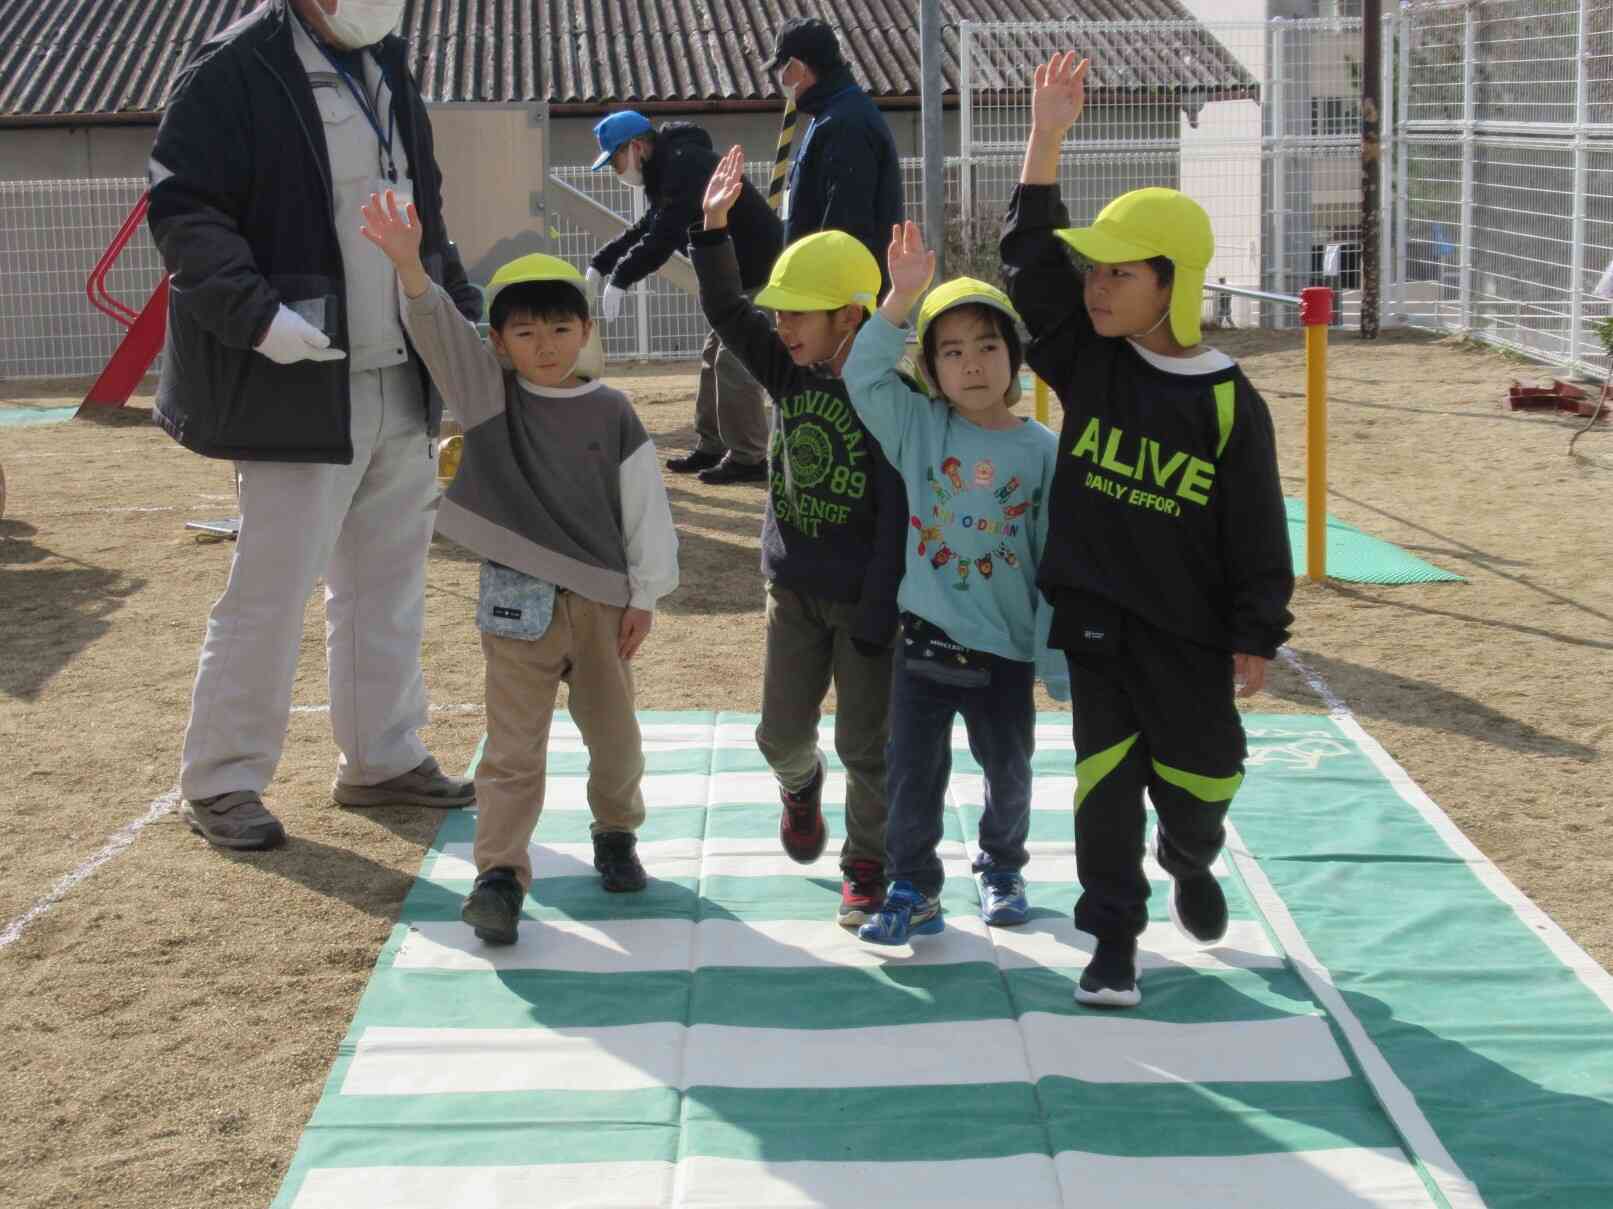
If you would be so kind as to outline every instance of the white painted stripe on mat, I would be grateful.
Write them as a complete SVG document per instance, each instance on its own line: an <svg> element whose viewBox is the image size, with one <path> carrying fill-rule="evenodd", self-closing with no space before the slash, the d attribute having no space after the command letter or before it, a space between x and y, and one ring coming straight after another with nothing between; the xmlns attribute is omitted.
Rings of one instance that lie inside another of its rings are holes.
<svg viewBox="0 0 1613 1209"><path fill-rule="evenodd" d="M458 921L426 921L412 924L394 959L397 968L471 971L535 969L607 973L684 970L707 967L783 968L862 968L994 961L986 926L974 915L949 915L942 934L917 937L909 948L867 945L830 920L741 921L709 919L698 924L680 919L527 922L513 946L488 945L476 939L469 927Z"/></svg>
<svg viewBox="0 0 1613 1209"><path fill-rule="evenodd" d="M1405 1154L1395 1149L1338 1148L1323 1150L1227 1156L1150 1157L1101 1155L1076 1151L1061 1152L1054 1158L1066 1209L1111 1205L1142 1209L1189 1206L1193 1209L1248 1209L1252 1206L1289 1209L1429 1209L1436 1204Z"/></svg>
<svg viewBox="0 0 1613 1209"><path fill-rule="evenodd" d="M1172 1023L1083 1013L1074 1015L1031 1012L1019 1017L1034 1077L1059 1076L1095 1083L1318 1082L1350 1078L1351 1072L1323 1016L1310 1015L1246 1021Z"/></svg>
<svg viewBox="0 0 1613 1209"><path fill-rule="evenodd" d="M649 876L660 879L699 878L701 871L701 842L697 838L639 843L635 848ZM528 846L533 880L562 877L598 876L593 864L593 843L558 843ZM472 842L454 842L446 845L424 874L427 879L436 881L473 880L476 875Z"/></svg>
<svg viewBox="0 0 1613 1209"><path fill-rule="evenodd" d="M1014 1020L1006 1019L845 1029L771 1029L661 1022L621 1026L565 1028L451 1029L372 1027L362 1032L340 1094L384 1096L513 1092L613 1092L660 1088L836 1089L850 1087L908 1087L1009 1082L1031 1083Z"/></svg>
<svg viewBox="0 0 1613 1209"><path fill-rule="evenodd" d="M649 919L590 922L563 920L536 924L529 922L519 930L517 943L507 946L489 945L475 938L470 928L458 920L413 923L394 960L396 968L471 971L539 969L605 973L653 971L685 971L691 968L693 921Z"/></svg>
<svg viewBox="0 0 1613 1209"><path fill-rule="evenodd" d="M1073 818L1074 810L1075 777L1038 773L1033 780L1031 809L1037 811L1059 811ZM949 791L954 801L959 805L979 809L984 805L984 776L977 773L954 772L950 778Z"/></svg>
<svg viewBox="0 0 1613 1209"><path fill-rule="evenodd" d="M681 1086L681 1060L686 1028L679 1022L658 1022L627 1026L513 1029L367 1027L361 1035L341 1088L341 1095L407 1095L541 1091L622 1091Z"/></svg>
<svg viewBox="0 0 1613 1209"><path fill-rule="evenodd" d="M1054 1164L1046 1155L1028 1154L1000 1158L922 1162L764 1162L693 1156L679 1162L673 1202L675 1209L842 1209L867 1204L882 1209L978 1209L983 1205L1011 1205L1016 1209L1060 1209L1061 1199ZM1107 1202L1142 1209L1145 1203L1129 1198ZM1085 1209L1101 1202L1086 1200L1079 1203Z"/></svg>
<svg viewBox="0 0 1613 1209"><path fill-rule="evenodd" d="M703 872L704 876L749 877L792 876L841 878L838 845L830 845L823 855L810 864L798 864L783 853L776 837L707 839L703 846ZM971 876L964 845L957 841L943 841L938 847L947 878L966 878Z"/></svg>
<svg viewBox="0 0 1613 1209"><path fill-rule="evenodd" d="M700 1025L690 1027L684 1063L685 1087L707 1086L764 1089L931 1086L1031 1081L1014 1020L1004 1018L931 1024L913 1024L843 1029L777 1029Z"/></svg>
<svg viewBox="0 0 1613 1209"><path fill-rule="evenodd" d="M724 749L756 750L755 724L729 722L716 725L712 742L714 747ZM1070 722L1038 723L1035 728L1035 742L1037 751L1071 751L1073 767L1073 732ZM834 752L834 716L830 715L820 722L818 730L820 748L829 756ZM969 749L966 728L960 720L954 724L951 739L952 750L966 753ZM661 724L649 724L641 727L646 738Z"/></svg>
<svg viewBox="0 0 1613 1209"><path fill-rule="evenodd" d="M1383 1055L1315 955L1293 917L1257 860L1249 853L1234 825L1228 822L1226 849L1256 904L1308 988L1341 1029L1374 1092L1398 1132L1449 1203L1450 1209L1482 1209L1484 1202L1477 1189L1458 1166L1409 1091Z"/></svg>
<svg viewBox="0 0 1613 1209"><path fill-rule="evenodd" d="M708 795L716 780L704 773L679 773L673 774L646 775L641 781L641 791L647 808L705 807L708 803ZM589 811L586 794L588 779L586 775L551 775L547 776L544 810Z"/></svg>
<svg viewBox="0 0 1613 1209"><path fill-rule="evenodd" d="M1280 968L1284 963L1258 921L1231 921L1224 940L1211 949L1204 949L1186 938L1169 922L1151 922L1139 940L1139 960L1144 970L1172 966L1208 969L1243 968L1247 969ZM1018 927L991 929L990 934L1000 968L1083 968L1091 956L1094 940L1088 934L1076 931L1068 914L1053 917L1037 917Z"/></svg>
<svg viewBox="0 0 1613 1209"><path fill-rule="evenodd" d="M131 845L145 827L177 809L181 800L179 788L175 787L149 803L144 814L126 824L111 836L103 847L73 870L59 878L49 891L30 906L26 912L10 921L0 933L0 951L16 942L28 928L58 903L74 888Z"/></svg>
<svg viewBox="0 0 1613 1209"><path fill-rule="evenodd" d="M1049 882L1074 883L1078 881L1073 841L1031 841L1026 846L1030 860L1023 872L1030 882ZM1143 871L1146 878L1154 882L1168 882L1170 877L1159 865L1150 851L1144 858ZM1227 877L1228 869L1224 861L1218 857L1211 867L1211 872L1219 878Z"/></svg>
<svg viewBox="0 0 1613 1209"><path fill-rule="evenodd" d="M291 1209L358 1209L369 1206L391 1209L532 1209L533 1205L567 1209L658 1209L670 1205L675 1168L669 1161L641 1161L489 1167L433 1167L417 1166L316 1168L307 1174Z"/></svg>

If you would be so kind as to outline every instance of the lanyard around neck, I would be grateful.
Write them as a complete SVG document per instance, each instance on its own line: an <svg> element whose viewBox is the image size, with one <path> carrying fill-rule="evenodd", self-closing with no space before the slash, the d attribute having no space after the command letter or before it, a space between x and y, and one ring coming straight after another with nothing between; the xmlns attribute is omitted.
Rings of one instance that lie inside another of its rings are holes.
<svg viewBox="0 0 1613 1209"><path fill-rule="evenodd" d="M394 183L398 180L393 151L395 124L395 97L388 109L388 123L384 134L375 108L365 91L324 43L312 31L308 31L311 39L349 89L375 134L386 161L386 174L388 179ZM384 84L386 76L377 58L378 72Z"/></svg>

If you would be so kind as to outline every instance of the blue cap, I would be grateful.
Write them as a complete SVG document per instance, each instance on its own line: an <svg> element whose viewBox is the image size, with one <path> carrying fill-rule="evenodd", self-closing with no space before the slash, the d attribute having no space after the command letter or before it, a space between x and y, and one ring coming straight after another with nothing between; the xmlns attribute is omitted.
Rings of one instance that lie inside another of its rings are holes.
<svg viewBox="0 0 1613 1209"><path fill-rule="evenodd" d="M620 111L607 116L593 127L601 152L590 168L595 172L607 166L616 151L629 141L643 135L653 133L653 126L643 115L635 111Z"/></svg>

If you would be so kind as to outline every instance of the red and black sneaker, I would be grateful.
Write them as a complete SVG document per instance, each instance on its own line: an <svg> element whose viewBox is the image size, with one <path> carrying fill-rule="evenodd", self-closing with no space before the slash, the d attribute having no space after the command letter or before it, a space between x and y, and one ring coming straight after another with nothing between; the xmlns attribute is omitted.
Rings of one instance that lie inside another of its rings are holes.
<svg viewBox="0 0 1613 1209"><path fill-rule="evenodd" d="M819 752L817 773L807 786L795 793L780 788L780 796L783 807L780 817L779 834L782 846L791 859L802 864L810 864L821 856L826 846L827 834L821 811L821 798L826 775L826 762Z"/></svg>
<svg viewBox="0 0 1613 1209"><path fill-rule="evenodd" d="M842 927L858 927L883 907L887 886L883 867L878 861L861 860L848 862L843 872L842 894L836 920Z"/></svg>

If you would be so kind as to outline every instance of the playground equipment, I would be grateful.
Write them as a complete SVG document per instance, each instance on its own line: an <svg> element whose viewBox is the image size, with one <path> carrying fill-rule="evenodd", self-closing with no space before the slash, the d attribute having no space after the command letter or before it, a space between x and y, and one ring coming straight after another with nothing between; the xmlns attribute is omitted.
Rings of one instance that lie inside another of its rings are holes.
<svg viewBox="0 0 1613 1209"><path fill-rule="evenodd" d="M1218 283L1207 283L1205 288L1222 296L1232 295L1273 304L1297 306L1305 332L1307 421L1306 426L1306 530L1307 578L1318 582L1326 579L1326 540L1327 332L1333 320L1333 291L1324 286L1306 288L1297 296L1241 288ZM1037 377L1034 381L1035 418L1044 425L1050 422L1050 393L1047 384Z"/></svg>
<svg viewBox="0 0 1613 1209"><path fill-rule="evenodd" d="M89 408L124 406L161 349L164 340L170 275L164 274L140 311L136 312L111 295L105 286L106 275L143 222L149 205L148 193L142 195L92 270L86 283L86 294L91 304L128 330L112 357L83 400L75 418L85 417Z"/></svg>

